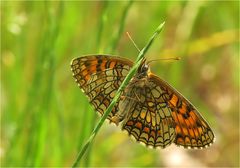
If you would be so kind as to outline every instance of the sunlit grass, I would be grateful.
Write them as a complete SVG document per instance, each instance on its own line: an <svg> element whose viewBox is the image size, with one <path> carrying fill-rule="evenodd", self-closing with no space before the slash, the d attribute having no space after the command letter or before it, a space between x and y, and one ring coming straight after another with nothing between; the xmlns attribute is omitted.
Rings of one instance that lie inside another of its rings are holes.
<svg viewBox="0 0 240 168"><path fill-rule="evenodd" d="M181 61L171 62L155 62L151 64L152 71L167 81L192 101L213 128L217 136L217 141L211 148L201 151L183 151L206 166L239 166L238 135L238 108L239 68L237 64L239 57L239 20L237 16L239 12L237 1L225 2L221 1L201 2L149 2L130 1L118 2L106 1L102 2L64 1L59 2L27 1L1 1L1 109L1 127L0 162L2 167L31 166L37 167L58 166L71 166L75 160L78 153L90 135L99 118L89 104L85 96L77 86L72 77L69 62L75 57L88 54L118 54L136 60L138 52L125 35L125 31L129 31L140 48L144 46L152 31L161 22L166 19L166 24L164 30L146 55L147 59L181 57ZM171 163L164 162L164 157L161 150L155 151L146 149L140 145L133 142L126 136L117 136L120 132L111 131L112 127L106 127L99 133L91 147L85 154L80 165L84 167L91 166L166 166ZM211 151L217 155L211 161Z"/></svg>

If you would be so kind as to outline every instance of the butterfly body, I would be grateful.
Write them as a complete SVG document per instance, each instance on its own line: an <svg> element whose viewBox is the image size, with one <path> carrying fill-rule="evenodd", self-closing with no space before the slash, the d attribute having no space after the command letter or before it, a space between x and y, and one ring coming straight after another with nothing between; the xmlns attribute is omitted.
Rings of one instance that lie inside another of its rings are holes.
<svg viewBox="0 0 240 168"><path fill-rule="evenodd" d="M138 69L137 72L134 76L130 81L129 83L122 93L121 98L119 102L119 111L109 120L117 125L121 122L130 111L133 106L139 101L141 101L138 95L137 94L139 93L138 89L140 89L144 87L146 85L148 85L148 79L147 81L148 73L149 72L150 72L149 68L147 64L146 65L144 60Z"/></svg>
<svg viewBox="0 0 240 168"><path fill-rule="evenodd" d="M213 142L214 135L211 129L207 123L191 103L166 82L155 75L150 70L145 58L136 73L122 92L121 96L108 117L109 120L117 125L120 123L123 130L125 130L138 141L142 142L148 146L164 148L172 143L188 148L200 148L208 146ZM71 64L74 78L88 98L94 109L102 115L110 103L119 87L133 65L133 62L124 58L105 55L92 55L90 56L85 56L74 59Z"/></svg>

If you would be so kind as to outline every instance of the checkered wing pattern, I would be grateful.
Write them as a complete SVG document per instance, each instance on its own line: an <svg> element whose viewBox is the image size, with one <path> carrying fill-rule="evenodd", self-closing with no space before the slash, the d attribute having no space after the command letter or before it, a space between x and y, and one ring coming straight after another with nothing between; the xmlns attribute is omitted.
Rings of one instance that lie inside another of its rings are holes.
<svg viewBox="0 0 240 168"><path fill-rule="evenodd" d="M165 97L168 96L161 88L162 87L155 84L154 81L148 81L148 84L142 87L137 87L137 85L130 86L130 92L126 93L126 97L131 105L131 108L126 118L123 123L123 129L125 130L138 141L143 143L148 146L164 148L169 145L174 141L175 135L175 128L173 119Z"/></svg>
<svg viewBox="0 0 240 168"><path fill-rule="evenodd" d="M75 80L79 86L86 95L96 111L97 111L102 115L112 100L116 92L129 71L133 64L130 60L113 56L101 55L92 55L80 57L73 59L71 63L71 67ZM108 119L111 119L118 110L118 103L117 103L110 114L109 113Z"/></svg>
<svg viewBox="0 0 240 168"><path fill-rule="evenodd" d="M168 107L172 112L171 114L173 119L175 123L175 132L176 136L174 142L177 145L184 146L182 147L189 148L201 148L206 147L213 143L214 137L214 136L213 132L208 124L195 107L184 97L176 90L166 82L161 79L158 77L152 74L151 76L150 74L150 80L155 82L158 86L161 86L162 92L164 92L166 96L165 97L166 102Z"/></svg>
<svg viewBox="0 0 240 168"><path fill-rule="evenodd" d="M213 142L214 135L211 129L207 123L192 104L171 86L153 74L151 72L148 76L146 84L142 87L138 88L136 84L130 87L131 92L125 95L132 98L129 100L133 106L131 110L125 120L123 125L123 129L128 131L127 132L131 135L138 141L142 142L148 146L165 148L165 147L173 142L177 145L182 146L186 148L200 148L208 146Z"/></svg>
<svg viewBox="0 0 240 168"><path fill-rule="evenodd" d="M210 127L193 105L176 90L166 82L144 68L146 64L145 65L145 60L142 64L143 69L139 69L138 73L134 76L123 92L121 97L112 110L108 117L109 120L117 125L122 121L122 129L125 130L138 141L143 143L148 146L164 148L172 143L187 148L202 148L210 145L214 139L214 135ZM74 78L82 90L87 96L90 102L96 110L102 115L109 105L118 89L126 76L133 65L133 62L125 58L103 55L93 55L91 56L85 56L74 59L71 64Z"/></svg>

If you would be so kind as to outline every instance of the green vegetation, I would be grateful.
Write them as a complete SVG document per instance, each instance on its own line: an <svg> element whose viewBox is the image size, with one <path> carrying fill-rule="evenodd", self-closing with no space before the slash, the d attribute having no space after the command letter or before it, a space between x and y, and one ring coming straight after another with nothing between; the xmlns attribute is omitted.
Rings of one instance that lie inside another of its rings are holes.
<svg viewBox="0 0 240 168"><path fill-rule="evenodd" d="M42 167L53 166L72 166L79 152L87 141L96 125L100 119L91 107L86 98L74 81L70 67L70 61L75 57L90 54L106 54L119 55L136 61L138 52L126 35L126 30L130 33L140 49L146 44L154 29L162 22L166 21L163 31L155 40L150 49L145 56L150 60L161 58L181 57L181 61L155 61L150 64L153 72L167 81L176 88L195 105L213 129L216 135L216 142L209 148L201 150L188 150L174 146L161 150L151 150L133 141L118 128L105 122L80 162L80 166L150 166L154 167L165 166L227 166L239 166L239 115L238 111L239 99L239 6L237 1L195 1L155 1L151 2L119 1L88 2L80 1L55 1L51 2L37 1L1 1L1 97L0 101L1 109L1 129L0 162L2 167L11 166L38 166Z"/></svg>

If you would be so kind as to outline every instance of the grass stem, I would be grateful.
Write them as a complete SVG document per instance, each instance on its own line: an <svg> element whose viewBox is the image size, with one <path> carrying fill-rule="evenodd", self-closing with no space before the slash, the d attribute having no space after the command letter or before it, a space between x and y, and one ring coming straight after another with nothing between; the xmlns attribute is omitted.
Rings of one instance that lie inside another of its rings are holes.
<svg viewBox="0 0 240 168"><path fill-rule="evenodd" d="M82 148L77 157L72 167L77 167L80 161L88 148L93 141L96 135L100 129L105 120L118 100L122 92L129 82L134 75L141 63L144 58L144 56L152 44L154 40L161 31L164 25L164 23L163 23L158 26L153 35L150 39L149 41L139 54L135 63L131 69L121 85L116 93L116 94L113 99L109 106L106 110L101 118L94 129L91 135L85 144Z"/></svg>

